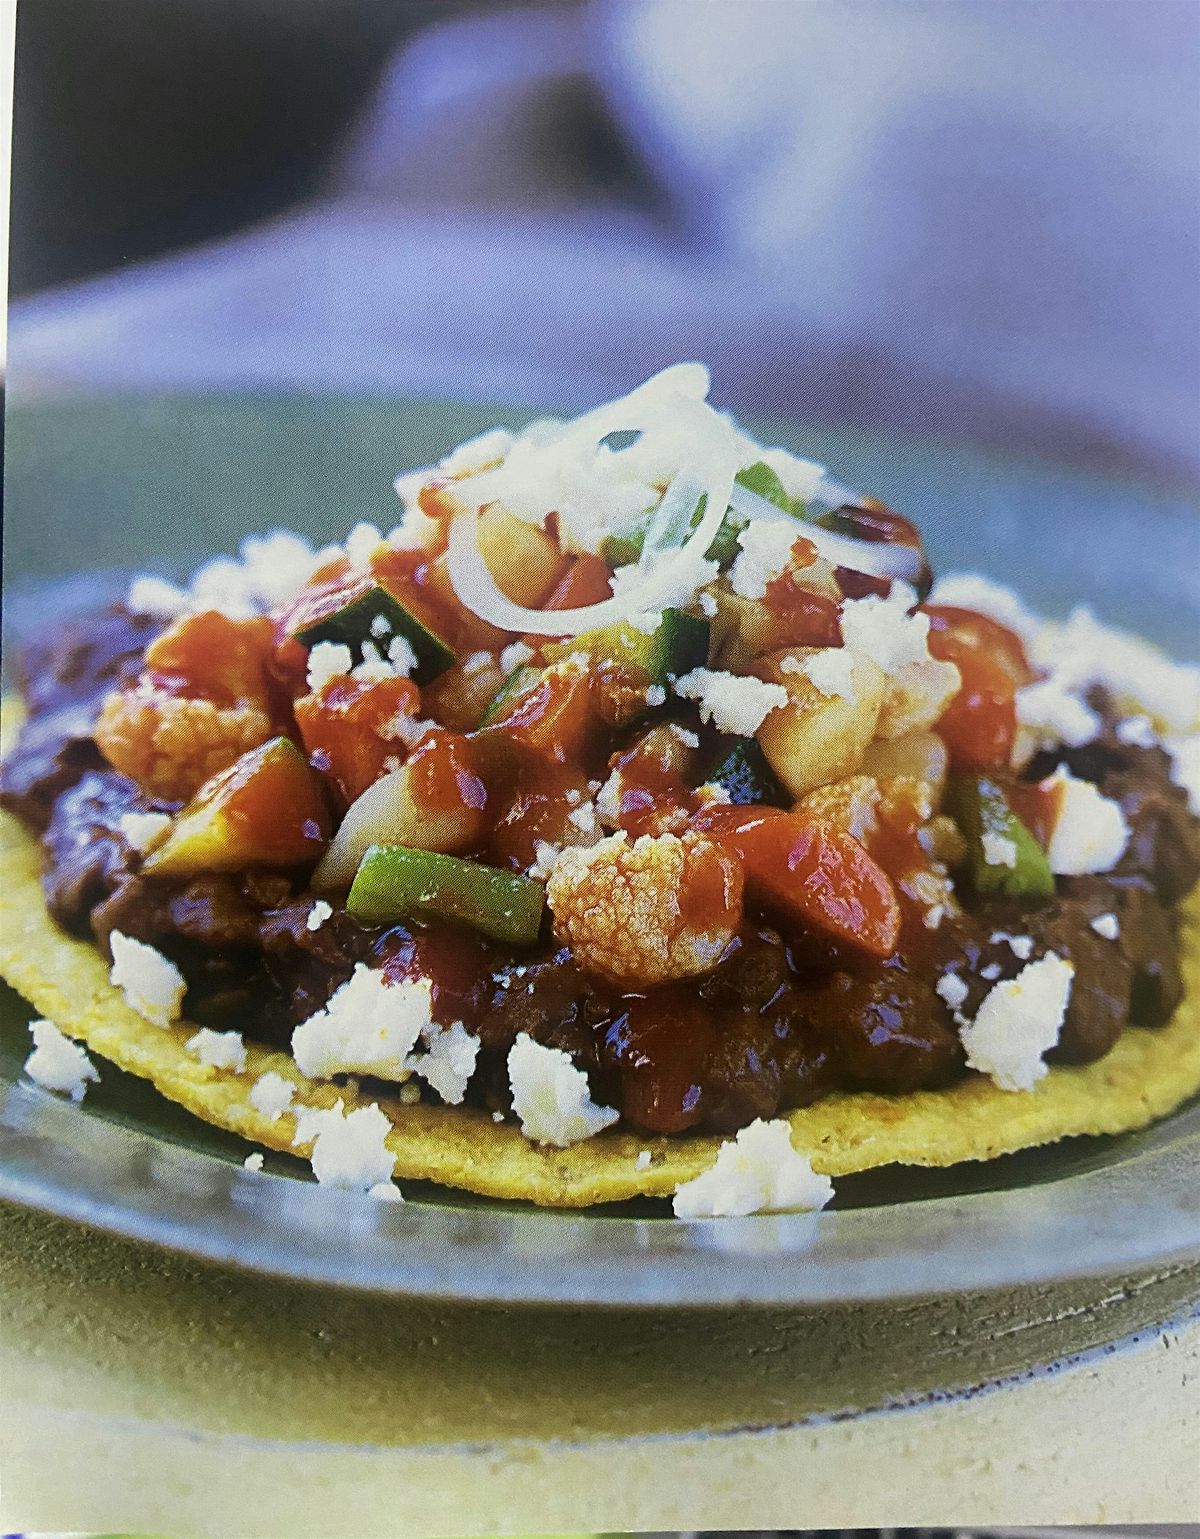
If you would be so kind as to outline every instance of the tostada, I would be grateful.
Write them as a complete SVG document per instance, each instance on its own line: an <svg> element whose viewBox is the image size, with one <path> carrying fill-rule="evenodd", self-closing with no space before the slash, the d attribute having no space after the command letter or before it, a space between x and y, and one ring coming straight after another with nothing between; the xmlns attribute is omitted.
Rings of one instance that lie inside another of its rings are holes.
<svg viewBox="0 0 1200 1539"><path fill-rule="evenodd" d="M118 607L52 628L25 651L3 770L0 972L37 1010L30 1076L76 1098L109 1058L199 1115L265 1147L308 1157L318 1179L396 1199L405 1176L564 1207L647 1194L671 1196L681 1217L822 1206L833 1176L891 1162L946 1166L1076 1134L1122 1132L1169 1112L1200 1086L1200 977L1193 889L1200 871L1200 673L1078 611L1048 623L981 576L933 577L915 525L787 450L759 445L707 402L708 372L684 363L581 417L486 433L396 483L404 516L390 534L361 523L337 546L278 531L204 565L186 587L143 575Z"/></svg>

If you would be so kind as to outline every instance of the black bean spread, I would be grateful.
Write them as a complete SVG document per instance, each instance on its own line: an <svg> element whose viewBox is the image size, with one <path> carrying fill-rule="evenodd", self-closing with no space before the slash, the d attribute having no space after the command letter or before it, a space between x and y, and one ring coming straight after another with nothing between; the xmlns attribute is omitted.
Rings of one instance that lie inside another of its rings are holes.
<svg viewBox="0 0 1200 1539"><path fill-rule="evenodd" d="M596 967L581 932L544 915L519 943L449 908L416 905L401 918L352 911L336 884L313 893L314 859L255 860L252 848L240 867L157 869L127 833L132 813L176 819L198 790L194 777L139 771L111 726L116 702L146 696L146 646L171 628L119 608L64 627L25 653L20 674L27 720L2 772L2 802L43 842L45 899L60 926L105 948L114 930L157 948L186 978L185 1018L287 1047L294 1027L315 1015L362 962L393 980L430 979L434 1020L462 1023L481 1043L465 1099L507 1114L512 1101L506 1060L519 1033L564 1052L587 1073L593 1098L638 1128L658 1133L736 1129L844 1088L899 1093L948 1085L969 1073L959 1024L974 1017L991 990L1050 952L1073 966L1073 987L1050 1063L1083 1064L1103 1057L1125 1030L1162 1027L1181 1000L1176 908L1200 874L1198 829L1163 749L1121 740L1118 710L1095 688L1086 697L1101 726L1083 747L1034 752L1019 771L990 771L1000 793L1037 828L1031 796L1062 765L1119 807L1129 833L1119 859L1105 872L1062 876L1034 896L973 881L964 839L971 814L945 822L923 874L953 873L914 899L904 891L915 864L889 861L886 842L863 840L901 891L891 939L864 949L837 919L809 921L775 897L769 873L757 882L749 842L745 888L705 962L638 979ZM482 813L457 849L501 872L525 873L574 827L588 828L598 782L619 774L612 823L632 838L731 836L739 851L736 814L789 808L798 798L767 765L738 752L755 739L723 732L674 698L657 724L624 710L632 670L594 661L607 683L568 752L533 733L568 698L497 716L489 739L484 710L466 700L469 671L452 699L432 684L421 704L460 740L449 791ZM340 733L350 718L331 709L323 725L304 703L329 698L332 684L285 683L291 660L278 647L261 736L278 731L303 747L334 817L418 749L384 733L377 762ZM784 647L824 645L831 615L812 593L803 621L798 589L778 596ZM711 872L685 875L704 932ZM477 673L496 664L496 644L476 635ZM674 732L688 765L674 762L663 732ZM430 775L430 817L446 787ZM866 921L885 924L867 902Z"/></svg>

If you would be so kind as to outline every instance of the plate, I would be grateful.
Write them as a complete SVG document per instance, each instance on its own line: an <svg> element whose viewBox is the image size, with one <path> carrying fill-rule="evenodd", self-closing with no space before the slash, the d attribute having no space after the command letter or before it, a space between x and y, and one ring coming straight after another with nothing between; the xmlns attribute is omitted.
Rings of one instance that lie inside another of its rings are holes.
<svg viewBox="0 0 1200 1539"><path fill-rule="evenodd" d="M300 1162L268 1154L262 1173L242 1169L247 1144L195 1120L110 1064L79 1108L20 1080L29 1010L8 990L0 998L0 1196L116 1233L262 1273L369 1292L500 1303L689 1307L834 1303L1007 1287L1183 1263L1200 1255L1200 1101L1145 1132L1114 1139L1081 1139L951 1171L887 1170L839 1180L835 1205L826 1213L680 1223L652 1200L582 1213L548 1212L408 1183L403 1207L316 1187ZM7 623L11 637L120 591L134 562L181 576L204 556L234 548L242 534L282 524L327 540L361 518L391 526L393 475L496 421L519 422L534 414L436 403L303 397L157 397L17 408L8 421ZM1200 519L1186 501L1152 486L1083 476L1046 463L836 429L754 423L763 440L794 446L913 516L924 530L935 568L972 567L1019 586L1033 605L1057 614L1086 597L1107 621L1143 631L1182 657L1194 653L1200 629Z"/></svg>

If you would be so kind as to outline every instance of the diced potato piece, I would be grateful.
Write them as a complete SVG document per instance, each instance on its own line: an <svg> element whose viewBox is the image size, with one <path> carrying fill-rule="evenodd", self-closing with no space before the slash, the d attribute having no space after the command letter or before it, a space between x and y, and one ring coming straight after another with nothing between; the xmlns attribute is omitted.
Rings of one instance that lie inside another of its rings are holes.
<svg viewBox="0 0 1200 1539"><path fill-rule="evenodd" d="M492 504L480 517L477 532L477 544L487 566L500 589L516 603L532 607L541 605L556 585L566 569L567 561L556 542L540 529L516 517L498 504Z"/></svg>
<svg viewBox="0 0 1200 1539"><path fill-rule="evenodd" d="M178 816L164 843L147 856L143 869L157 876L179 876L260 866L287 868L313 862L323 853L329 830L329 816L318 781L302 753L287 738L276 738L241 756L232 766L209 779Z"/></svg>
<svg viewBox="0 0 1200 1539"><path fill-rule="evenodd" d="M803 673L786 666L789 659L803 660L818 649L791 649L760 660L754 672L768 682L782 684L789 694L789 704L772 712L764 721L756 736L773 770L791 794L798 798L817 786L846 778L857 771L867 747L875 733L885 686L884 672L869 658L856 654L852 673L854 699L825 694Z"/></svg>
<svg viewBox="0 0 1200 1539"><path fill-rule="evenodd" d="M932 732L914 732L888 740L876 740L869 745L863 757L860 771L879 780L898 777L906 777L921 781L928 787L930 799L934 807L940 806L948 768L948 751L942 739Z"/></svg>
<svg viewBox="0 0 1200 1539"><path fill-rule="evenodd" d="M877 736L886 739L894 739L931 728L961 687L961 675L956 665L951 662L931 658L917 662L908 663L889 676L877 726Z"/></svg>

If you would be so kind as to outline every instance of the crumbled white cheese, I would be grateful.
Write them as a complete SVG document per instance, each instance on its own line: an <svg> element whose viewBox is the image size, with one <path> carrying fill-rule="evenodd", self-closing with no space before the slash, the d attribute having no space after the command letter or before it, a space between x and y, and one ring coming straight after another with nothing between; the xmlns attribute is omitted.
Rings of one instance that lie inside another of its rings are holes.
<svg viewBox="0 0 1200 1539"><path fill-rule="evenodd" d="M427 1051L410 1055L407 1061L409 1068L424 1079L448 1104L457 1105L461 1103L475 1066L480 1046L479 1038L468 1032L461 1022L455 1022L446 1028L433 1024L422 1030L422 1039L427 1045Z"/></svg>
<svg viewBox="0 0 1200 1539"><path fill-rule="evenodd" d="M799 662L799 671L825 696L842 698L849 704L855 704L858 698L855 682L855 657L853 652L846 647L836 648L823 648L802 659L784 659Z"/></svg>
<svg viewBox="0 0 1200 1539"><path fill-rule="evenodd" d="M372 618L369 628L370 635L378 641L388 638L392 633L392 626L386 614L378 613Z"/></svg>
<svg viewBox="0 0 1200 1539"><path fill-rule="evenodd" d="M1041 628L1042 620L1028 610L1015 590L993 582L980 574L968 573L949 573L937 578L928 602L967 609L994 619L1024 639L1029 639Z"/></svg>
<svg viewBox="0 0 1200 1539"><path fill-rule="evenodd" d="M694 732L676 723L670 723L670 729L673 735L680 744L689 749L697 749L700 744L699 736Z"/></svg>
<svg viewBox="0 0 1200 1539"><path fill-rule="evenodd" d="M511 643L502 650L499 657L499 666L506 676L528 663L535 654L532 648L520 640Z"/></svg>
<svg viewBox="0 0 1200 1539"><path fill-rule="evenodd" d="M1031 661L1055 677L1063 687L1082 694L1096 684L1106 689L1120 708L1144 713L1172 732L1190 732L1200 723L1200 666L1175 663L1150 643L1138 637L1103 626L1087 607L1076 608L1063 625L1044 625L1030 641Z"/></svg>
<svg viewBox="0 0 1200 1539"><path fill-rule="evenodd" d="M635 1167L640 1171L650 1168L652 1161L652 1151L645 1149L639 1152L635 1162Z"/></svg>
<svg viewBox="0 0 1200 1539"><path fill-rule="evenodd" d="M294 1108L295 1129L291 1142L293 1149L313 1140L324 1129L342 1120L345 1108L343 1099L339 1097L332 1108L324 1108L302 1105Z"/></svg>
<svg viewBox="0 0 1200 1539"><path fill-rule="evenodd" d="M698 596L697 602L702 614L708 618L715 618L719 611L719 605L714 595L708 592L701 592Z"/></svg>
<svg viewBox="0 0 1200 1539"><path fill-rule="evenodd" d="M504 1123L505 1119L505 1115L503 1111L497 1110L492 1112L492 1119L494 1123L498 1125Z"/></svg>
<svg viewBox="0 0 1200 1539"><path fill-rule="evenodd" d="M439 468L451 476L464 476L502 462L511 449L514 441L512 433L502 428L497 427L485 431L459 445L439 461Z"/></svg>
<svg viewBox="0 0 1200 1539"><path fill-rule="evenodd" d="M263 1153L259 1151L255 1151L245 1157L243 1161L243 1168L248 1171L255 1172L262 1171L264 1164L264 1157Z"/></svg>
<svg viewBox="0 0 1200 1539"><path fill-rule="evenodd" d="M1172 783L1186 791L1190 809L1193 814L1200 818L1200 734L1187 736L1173 736L1167 739L1164 744L1171 762L1170 776Z"/></svg>
<svg viewBox="0 0 1200 1539"><path fill-rule="evenodd" d="M570 811L567 815L567 821L582 832L586 834L595 833L597 826L595 803L589 800L581 803Z"/></svg>
<svg viewBox="0 0 1200 1539"><path fill-rule="evenodd" d="M275 1071L267 1071L256 1080L249 1093L250 1104L272 1122L291 1109L295 1094L295 1087Z"/></svg>
<svg viewBox="0 0 1200 1539"><path fill-rule="evenodd" d="M675 681L675 692L682 698L697 701L702 721L712 723L719 731L749 737L753 736L771 711L788 703L787 691L782 685L772 684L750 677L741 677L728 672L697 668Z"/></svg>
<svg viewBox="0 0 1200 1539"><path fill-rule="evenodd" d="M141 854L147 854L163 842L171 828L173 819L168 814L159 812L130 812L122 815L118 822L119 832L133 850Z"/></svg>
<svg viewBox="0 0 1200 1539"><path fill-rule="evenodd" d="M1018 960L1026 961L1031 957L1034 947L1033 938L1027 935L1014 935L1001 931L993 931L990 937L990 944L996 945L1007 944Z"/></svg>
<svg viewBox="0 0 1200 1539"><path fill-rule="evenodd" d="M1048 1072L1042 1056L1057 1043L1066 1014L1074 972L1073 966L1052 951L1026 965L1015 978L995 984L984 999L973 1021L959 1027L969 1066L990 1076L1000 1088L1012 1091L1029 1090Z"/></svg>
<svg viewBox="0 0 1200 1539"><path fill-rule="evenodd" d="M664 618L661 611L635 613L628 616L625 622L635 630L646 636L654 636L661 626Z"/></svg>
<svg viewBox="0 0 1200 1539"><path fill-rule="evenodd" d="M1002 968L1000 964L996 962L992 962L987 964L980 969L980 976L984 981L993 982L999 979L1002 973Z"/></svg>
<svg viewBox="0 0 1200 1539"><path fill-rule="evenodd" d="M388 644L386 654L387 660L396 676L410 677L418 665L417 655L407 637L398 635L392 638ZM490 663L490 654L483 654L486 658Z"/></svg>
<svg viewBox="0 0 1200 1539"><path fill-rule="evenodd" d="M316 643L308 652L307 663L307 686L310 693L317 693L330 680L350 674L353 661L351 650L347 644L326 641Z"/></svg>
<svg viewBox="0 0 1200 1539"><path fill-rule="evenodd" d="M115 930L109 935L112 960L110 982L121 990L128 1005L150 1023L166 1028L179 1017L187 985L179 969L154 947Z"/></svg>
<svg viewBox="0 0 1200 1539"><path fill-rule="evenodd" d="M99 1082L100 1076L84 1049L64 1035L55 1024L46 1019L36 1019L28 1023L34 1046L24 1063L24 1072L42 1088L69 1096L72 1101L79 1102L83 1099L88 1082Z"/></svg>
<svg viewBox="0 0 1200 1539"><path fill-rule="evenodd" d="M316 1078L328 1078L340 1072L368 1073L384 1079L403 1080L410 1072L406 1062L421 1032L431 1027L432 985L428 979L405 979L391 984L382 972L358 962L350 979L334 992L326 1006L295 1028L292 1037L292 1055L302 1072Z"/></svg>
<svg viewBox="0 0 1200 1539"><path fill-rule="evenodd" d="M792 549L803 531L793 522L772 522L757 520L746 525L738 533L740 551L728 574L730 585L735 593L748 599L759 599L765 594L768 583L788 565Z"/></svg>
<svg viewBox="0 0 1200 1539"><path fill-rule="evenodd" d="M887 674L895 674L908 663L929 663L928 639L930 620L926 613L908 614L908 604L916 598L908 584L896 583L887 598L874 595L843 601L841 613L841 627L845 646L870 658Z"/></svg>
<svg viewBox="0 0 1200 1539"><path fill-rule="evenodd" d="M401 1189L393 1182L389 1180L376 1183L369 1188L366 1195L380 1202L396 1204L405 1202Z"/></svg>
<svg viewBox="0 0 1200 1539"><path fill-rule="evenodd" d="M376 733L383 741L399 741L407 751L411 751L426 737L434 732L442 730L439 723L431 719L421 719L401 711L376 728Z"/></svg>
<svg viewBox="0 0 1200 1539"><path fill-rule="evenodd" d="M666 688L660 684L652 684L646 688L645 695L646 704L653 709L665 704L667 696Z"/></svg>
<svg viewBox="0 0 1200 1539"><path fill-rule="evenodd" d="M292 531L278 529L263 536L249 536L240 543L240 556L251 590L259 608L266 610L272 609L295 597L306 584L324 553L316 552L308 539Z"/></svg>
<svg viewBox="0 0 1200 1539"><path fill-rule="evenodd" d="M126 601L131 612L167 620L213 608L232 618L248 618L288 601L304 586L323 553L314 552L311 542L294 532L278 530L262 537L249 537L242 542L238 560L220 556L201 565L186 589L155 576L137 576L131 584Z"/></svg>
<svg viewBox="0 0 1200 1539"><path fill-rule="evenodd" d="M541 1045L525 1033L519 1033L509 1053L507 1062L512 1094L513 1111L520 1120L523 1134L532 1141L562 1147L594 1136L620 1118L617 1110L597 1105L592 1099L586 1074L574 1064L566 1052Z"/></svg>
<svg viewBox="0 0 1200 1539"><path fill-rule="evenodd" d="M597 815L604 825L614 829L619 825L623 792L623 781L619 770L614 769L594 797L594 804Z"/></svg>
<svg viewBox="0 0 1200 1539"><path fill-rule="evenodd" d="M822 465L799 456L782 447L750 445L748 449L749 457L747 464L761 461L774 471L787 496L809 503L820 497L824 488L825 469Z"/></svg>
<svg viewBox="0 0 1200 1539"><path fill-rule="evenodd" d="M141 575L134 578L127 593L125 603L131 613L153 619L168 621L193 612L195 607L191 596L186 590L167 580L153 575Z"/></svg>
<svg viewBox="0 0 1200 1539"><path fill-rule="evenodd" d="M952 972L946 972L941 975L935 986L935 991L953 1013L959 1011L969 994L968 984L958 975Z"/></svg>
<svg viewBox="0 0 1200 1539"><path fill-rule="evenodd" d="M1152 720L1144 715L1139 714L1121 720L1116 724L1115 735L1120 743L1147 749L1155 748L1161 740Z"/></svg>
<svg viewBox="0 0 1200 1539"><path fill-rule="evenodd" d="M706 782L697 787L693 794L700 806L713 805L728 805L732 803L732 798L726 786L719 782Z"/></svg>
<svg viewBox="0 0 1200 1539"><path fill-rule="evenodd" d="M315 932L334 914L332 907L325 899L316 899L305 921L306 931Z"/></svg>
<svg viewBox="0 0 1200 1539"><path fill-rule="evenodd" d="M242 1034L236 1031L217 1032L209 1028L201 1028L185 1044L187 1051L204 1065L223 1070L242 1073L246 1064L246 1050Z"/></svg>
<svg viewBox="0 0 1200 1539"><path fill-rule="evenodd" d="M366 1191L383 1182L391 1181L395 1166L395 1157L385 1143L393 1125L376 1103L345 1114L327 1114L315 1131L310 1158L312 1168L318 1182L336 1187Z"/></svg>
<svg viewBox="0 0 1200 1539"><path fill-rule="evenodd" d="M1118 940L1120 933L1120 926L1118 916L1113 912L1106 912L1095 917L1090 923L1090 928L1103 938L1112 941Z"/></svg>
<svg viewBox="0 0 1200 1539"><path fill-rule="evenodd" d="M993 866L1016 867L1018 858L1018 846L1014 840L1004 835L988 832L984 832L981 842L985 864Z"/></svg>
<svg viewBox="0 0 1200 1539"><path fill-rule="evenodd" d="M830 1177L814 1173L810 1159L793 1148L789 1124L785 1120L766 1121L759 1119L738 1131L734 1139L723 1142L712 1167L676 1188L672 1210L678 1218L741 1216L756 1213L814 1211L823 1208L834 1194Z"/></svg>
<svg viewBox="0 0 1200 1539"><path fill-rule="evenodd" d="M535 844L535 859L527 873L533 880L547 882L564 850L560 847L548 841L537 840Z"/></svg>
<svg viewBox="0 0 1200 1539"><path fill-rule="evenodd" d="M1101 719L1078 696L1067 689L1059 679L1051 677L1020 688L1016 694L1016 717L1018 724L1026 729L1036 747L1054 750L1060 743L1075 748L1092 741L1101 731Z"/></svg>
<svg viewBox="0 0 1200 1539"><path fill-rule="evenodd" d="M383 536L378 527L368 522L360 521L352 529L345 542L346 553L351 565L356 571L365 572L370 571L372 558L383 541Z"/></svg>
<svg viewBox="0 0 1200 1539"><path fill-rule="evenodd" d="M1046 853L1052 872L1058 875L1079 875L1109 871L1123 855L1130 836L1129 827L1118 803L1103 796L1094 784L1075 777L1062 765L1042 784L1042 788L1058 791L1057 811Z"/></svg>
<svg viewBox="0 0 1200 1539"><path fill-rule="evenodd" d="M614 571L611 582L612 597L624 599L632 592L640 592L645 584L652 583L656 602L667 608L685 608L692 603L697 592L715 580L719 574L718 562L706 559L697 549L668 548L642 565L638 563L621 566Z"/></svg>

